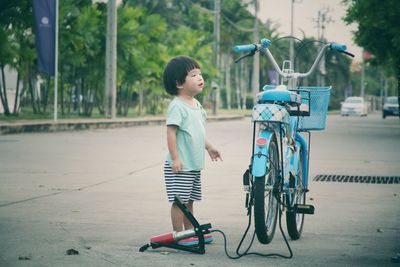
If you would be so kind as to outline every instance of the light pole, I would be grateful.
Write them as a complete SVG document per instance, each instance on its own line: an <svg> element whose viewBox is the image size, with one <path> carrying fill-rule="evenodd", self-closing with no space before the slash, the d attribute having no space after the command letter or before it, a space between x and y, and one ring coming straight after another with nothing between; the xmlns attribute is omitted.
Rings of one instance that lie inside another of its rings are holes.
<svg viewBox="0 0 400 267"><path fill-rule="evenodd" d="M59 41L58 37L59 31L59 1L57 0L55 2L56 7L55 8L55 56L54 85L54 121L57 122L58 114L58 45Z"/></svg>
<svg viewBox="0 0 400 267"><path fill-rule="evenodd" d="M293 36L294 18L294 4L295 0L291 0L291 21L290 36ZM290 60L292 65L294 64L293 59L294 61L294 42L293 38L290 38L290 51L289 49ZM293 69L293 66L292 67Z"/></svg>
<svg viewBox="0 0 400 267"><path fill-rule="evenodd" d="M214 52L213 50L214 56L214 63L217 69L217 81L213 81L212 84L212 91L211 95L212 99L212 111L213 115L217 115L218 104L219 96L219 88L218 83L219 79L219 65L220 59L219 61L220 39L220 0L214 0Z"/></svg>
<svg viewBox="0 0 400 267"><path fill-rule="evenodd" d="M291 2L291 21L290 36L293 36L294 32L294 4L297 3L301 3L301 0L290 0ZM294 69L294 39L292 38L289 39L290 44L289 49L290 60L292 65L291 68Z"/></svg>
<svg viewBox="0 0 400 267"><path fill-rule="evenodd" d="M109 0L107 6L107 24L106 47L105 86L105 116L113 119L116 118L116 68L117 54L116 50L117 40L117 11L116 0Z"/></svg>
<svg viewBox="0 0 400 267"><path fill-rule="evenodd" d="M320 41L322 41L324 37L324 31L326 27L325 25L331 22L333 22L332 18L327 16L328 14L331 10L328 6L328 8L325 7L318 10L318 15L317 19L313 19L317 24L317 31L318 29L317 36L318 34L317 39ZM324 54L319 64L319 69L317 73L317 82L318 86L325 86L325 77L326 73L325 62L325 54Z"/></svg>
<svg viewBox="0 0 400 267"><path fill-rule="evenodd" d="M259 52L254 55L253 65L252 82L253 99L253 103L256 104L256 95L258 94L260 85L259 84L260 61L259 56ZM260 42L259 34L259 30L258 13L259 7L258 0L254 0L255 14L254 35L254 40L255 44Z"/></svg>

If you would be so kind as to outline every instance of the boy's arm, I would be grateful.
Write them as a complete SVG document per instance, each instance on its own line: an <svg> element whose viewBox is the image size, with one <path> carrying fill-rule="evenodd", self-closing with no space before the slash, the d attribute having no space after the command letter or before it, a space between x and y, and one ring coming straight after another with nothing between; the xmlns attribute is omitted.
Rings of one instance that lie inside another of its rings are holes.
<svg viewBox="0 0 400 267"><path fill-rule="evenodd" d="M220 152L216 149L209 143L207 139L205 141L205 148L208 152L213 162L214 161L218 161L219 158L222 162L223 161L221 156Z"/></svg>
<svg viewBox="0 0 400 267"><path fill-rule="evenodd" d="M182 166L179 157L176 142L176 134L178 127L179 126L173 125L167 125L167 143L169 152L171 156L172 161L172 168L173 172L178 172L182 170Z"/></svg>

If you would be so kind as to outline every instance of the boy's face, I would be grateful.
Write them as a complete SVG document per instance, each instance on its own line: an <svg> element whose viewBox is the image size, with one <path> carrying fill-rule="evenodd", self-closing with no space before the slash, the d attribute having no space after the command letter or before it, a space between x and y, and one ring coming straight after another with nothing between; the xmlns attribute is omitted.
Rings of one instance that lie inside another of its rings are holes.
<svg viewBox="0 0 400 267"><path fill-rule="evenodd" d="M179 95L180 94L185 94L193 97L201 93L204 87L204 80L202 76L201 71L201 70L196 68L190 71L189 71L187 75L184 83L180 85L177 85Z"/></svg>

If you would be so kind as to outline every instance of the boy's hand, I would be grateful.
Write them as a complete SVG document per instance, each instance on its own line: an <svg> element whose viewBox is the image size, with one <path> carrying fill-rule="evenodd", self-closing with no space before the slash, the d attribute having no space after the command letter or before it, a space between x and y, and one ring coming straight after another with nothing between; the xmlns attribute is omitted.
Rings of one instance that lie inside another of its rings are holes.
<svg viewBox="0 0 400 267"><path fill-rule="evenodd" d="M174 161L173 159L172 167L172 171L175 173L177 173L181 171L182 169L182 164L180 160L179 159L175 159Z"/></svg>
<svg viewBox="0 0 400 267"><path fill-rule="evenodd" d="M209 146L207 149L208 152L213 162L214 161L218 161L218 159L222 161L223 161L221 155L219 151L213 147Z"/></svg>

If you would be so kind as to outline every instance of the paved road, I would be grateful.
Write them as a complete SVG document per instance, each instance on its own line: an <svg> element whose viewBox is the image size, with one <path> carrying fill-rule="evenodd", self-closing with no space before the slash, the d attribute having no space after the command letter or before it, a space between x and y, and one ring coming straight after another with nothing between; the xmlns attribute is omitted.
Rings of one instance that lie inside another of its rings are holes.
<svg viewBox="0 0 400 267"><path fill-rule="evenodd" d="M169 210L162 179L162 164L166 151L164 126L145 126L131 128L0 136L0 266L266 266L399 266L390 262L390 258L400 251L400 185L319 182L311 181L308 201L316 206L316 214L306 217L305 227L301 240L289 242L294 252L294 259L268 258L249 256L234 261L227 258L223 251L223 239L216 232L214 244L208 245L206 255L198 255L166 249L150 250L144 253L138 253L139 247L147 242L149 236L170 231ZM329 116L327 131L313 133L310 177L321 174L400 176L400 124L397 118L382 120L378 114L365 118ZM221 229L228 235L228 249L232 255L247 223L241 176L248 163L251 150L251 125L249 120L208 123L208 139L222 151L224 162L212 163L208 158L203 175L203 192L204 200L194 207L200 223L211 222L215 229ZM268 247L255 243L252 250L264 253L288 253L281 236L277 231L274 241ZM65 251L71 248L78 250L80 255L68 256Z"/></svg>

